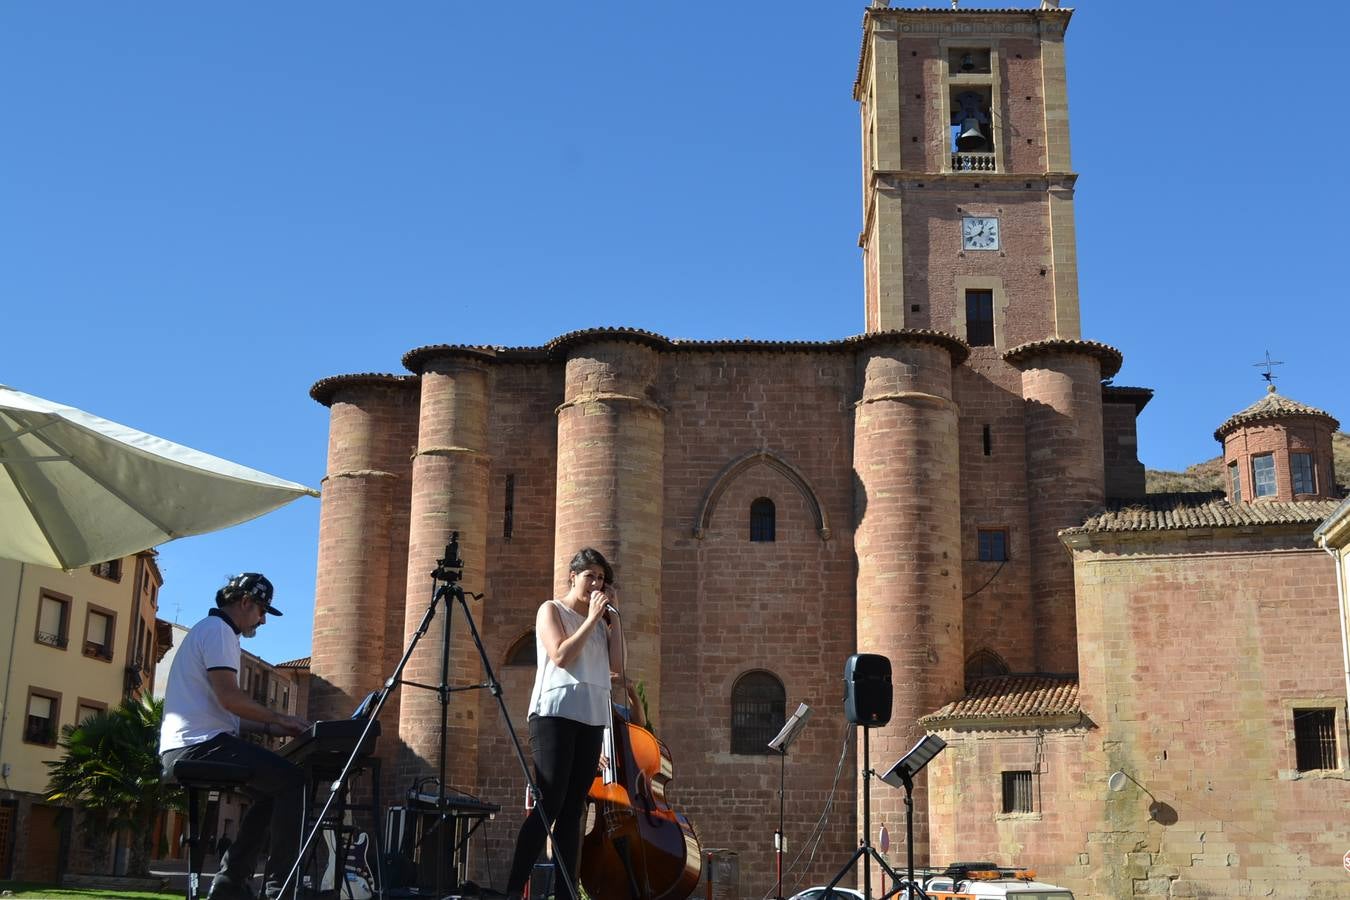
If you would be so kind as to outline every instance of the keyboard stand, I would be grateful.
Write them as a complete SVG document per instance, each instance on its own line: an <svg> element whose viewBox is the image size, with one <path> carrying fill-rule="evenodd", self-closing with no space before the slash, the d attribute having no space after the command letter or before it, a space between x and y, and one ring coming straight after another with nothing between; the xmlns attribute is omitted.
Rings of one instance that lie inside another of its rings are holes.
<svg viewBox="0 0 1350 900"><path fill-rule="evenodd" d="M310 770L309 787L305 794L302 812L302 839L319 825L317 830L329 833L336 857L332 861L338 900L348 900L350 893L345 876L348 853L357 828L346 824L347 813L368 813L372 827L366 831L374 856L371 872L373 895L381 897L385 882L382 825L380 821L380 759L372 756L360 761L351 774L369 772L370 799L368 803L349 803L349 784L337 781L338 772L326 769ZM301 872L309 868L312 886L317 890L321 881L317 867L317 847L312 844L301 867ZM330 792L334 783L340 784L338 792L321 823L316 820L326 804L319 802L320 790Z"/></svg>

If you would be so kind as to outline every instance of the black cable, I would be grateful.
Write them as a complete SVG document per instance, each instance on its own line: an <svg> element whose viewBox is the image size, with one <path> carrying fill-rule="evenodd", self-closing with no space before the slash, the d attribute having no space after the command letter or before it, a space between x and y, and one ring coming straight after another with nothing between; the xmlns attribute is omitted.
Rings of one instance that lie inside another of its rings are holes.
<svg viewBox="0 0 1350 900"><path fill-rule="evenodd" d="M1005 558L1001 561L999 566L981 586L969 594L965 595L962 599L967 600L973 597L985 589L998 575L1010 559Z"/></svg>
<svg viewBox="0 0 1350 900"><path fill-rule="evenodd" d="M824 834L824 827L831 813L838 786L841 779L849 744L849 739L854 733L854 723L846 723L840 753L831 787L824 806L811 832L801 843L801 848L785 870L785 879L796 868L808 846L811 846L811 852L806 863L807 868L811 865ZM774 895L771 891L764 896L766 900Z"/></svg>

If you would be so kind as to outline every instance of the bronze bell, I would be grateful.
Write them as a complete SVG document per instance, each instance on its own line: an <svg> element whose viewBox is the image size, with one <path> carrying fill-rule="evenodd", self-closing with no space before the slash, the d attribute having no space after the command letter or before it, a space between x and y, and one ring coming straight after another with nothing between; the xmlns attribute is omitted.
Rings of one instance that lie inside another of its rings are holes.
<svg viewBox="0 0 1350 900"><path fill-rule="evenodd" d="M957 150L961 152L976 152L986 150L989 142L986 137L980 130L978 119L972 117L963 120L960 131L955 142Z"/></svg>

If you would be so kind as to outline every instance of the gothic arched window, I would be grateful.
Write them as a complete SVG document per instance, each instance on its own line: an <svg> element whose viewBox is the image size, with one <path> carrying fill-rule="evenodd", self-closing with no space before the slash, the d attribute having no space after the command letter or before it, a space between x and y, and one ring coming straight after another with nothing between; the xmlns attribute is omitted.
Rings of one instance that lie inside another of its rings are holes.
<svg viewBox="0 0 1350 900"><path fill-rule="evenodd" d="M535 667L537 663L537 654L534 628L530 630L516 640L508 650L505 659L505 665L513 667Z"/></svg>
<svg viewBox="0 0 1350 900"><path fill-rule="evenodd" d="M752 671L740 677L733 687L731 701L731 750L732 754L753 755L769 753L768 744L781 729L785 721L785 707L786 693L782 682L770 672Z"/></svg>
<svg viewBox="0 0 1350 900"><path fill-rule="evenodd" d="M773 501L766 497L760 497L752 502L750 509L750 541L755 542L772 542L776 540L776 513Z"/></svg>
<svg viewBox="0 0 1350 900"><path fill-rule="evenodd" d="M966 660L964 677L967 685L973 680L986 677L1004 675L1009 674L1009 667L998 655L988 649L980 649Z"/></svg>

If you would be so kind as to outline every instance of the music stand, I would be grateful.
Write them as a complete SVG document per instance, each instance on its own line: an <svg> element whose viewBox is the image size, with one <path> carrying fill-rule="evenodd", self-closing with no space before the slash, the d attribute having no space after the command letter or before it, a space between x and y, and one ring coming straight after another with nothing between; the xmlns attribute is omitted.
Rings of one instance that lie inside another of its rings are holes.
<svg viewBox="0 0 1350 900"><path fill-rule="evenodd" d="M914 884L913 835L913 805L912 794L914 777L939 753L946 747L946 742L937 736L930 734L921 739L909 752L892 766L881 778L883 782L893 787L902 787L905 791L906 823L906 841L908 865L907 873L911 899L913 890L918 890L918 896L926 899L926 893Z"/></svg>
<svg viewBox="0 0 1350 900"><path fill-rule="evenodd" d="M768 748L780 754L780 789L779 794L780 818L779 825L774 837L777 877L775 900L784 900L782 892L782 881L783 871L782 860L785 849L784 818L785 775L786 752L789 745L799 736L811 714L811 708L802 701L792 716L788 718L781 730L768 744Z"/></svg>

